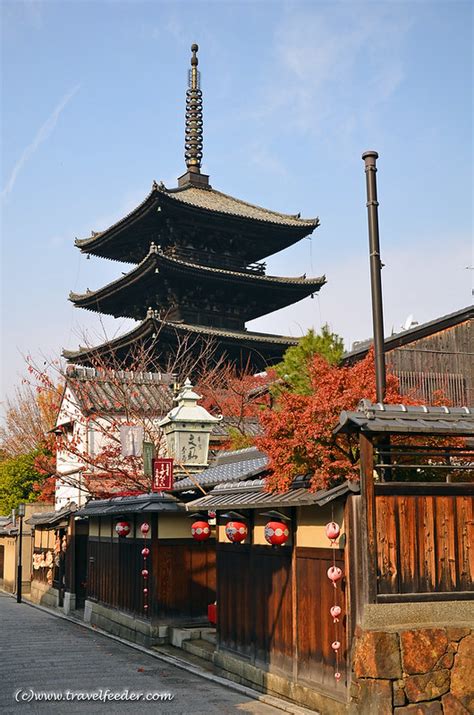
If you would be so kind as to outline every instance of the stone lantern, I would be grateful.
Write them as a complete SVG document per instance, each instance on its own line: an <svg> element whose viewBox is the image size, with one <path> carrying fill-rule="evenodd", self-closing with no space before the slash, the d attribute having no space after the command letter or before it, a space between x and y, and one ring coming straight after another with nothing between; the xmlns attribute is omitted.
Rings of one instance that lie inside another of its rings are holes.
<svg viewBox="0 0 474 715"><path fill-rule="evenodd" d="M184 386L177 398L177 404L159 424L163 429L167 443L168 455L175 460L175 468L178 472L181 464L187 469L201 469L207 466L210 434L214 425L222 420L222 415L214 417L205 409L196 403L202 398L193 391L193 387L189 379L185 380Z"/></svg>

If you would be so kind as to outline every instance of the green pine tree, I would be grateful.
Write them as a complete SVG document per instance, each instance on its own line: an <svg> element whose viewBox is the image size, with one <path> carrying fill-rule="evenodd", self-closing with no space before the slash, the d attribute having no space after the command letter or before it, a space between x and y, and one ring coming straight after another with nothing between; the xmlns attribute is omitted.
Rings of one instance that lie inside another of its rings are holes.
<svg viewBox="0 0 474 715"><path fill-rule="evenodd" d="M298 345L291 347L285 352L283 360L275 368L278 375L284 382L287 388L299 394L308 395L311 390L308 368L308 363L312 356L318 354L322 356L331 364L339 364L344 352L343 338L332 332L326 323L318 335L312 328L300 341Z"/></svg>

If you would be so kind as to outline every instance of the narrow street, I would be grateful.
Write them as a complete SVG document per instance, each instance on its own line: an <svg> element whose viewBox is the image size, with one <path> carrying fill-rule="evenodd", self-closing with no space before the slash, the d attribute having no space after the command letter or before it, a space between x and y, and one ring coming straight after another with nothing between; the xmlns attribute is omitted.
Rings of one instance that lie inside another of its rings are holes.
<svg viewBox="0 0 474 715"><path fill-rule="evenodd" d="M0 592L0 663L2 675L0 686L0 712L7 713L138 713L160 712L172 715L184 714L201 715L235 713L254 713L264 715L282 714L281 710L251 699L223 686L177 668L68 621L63 620L25 604L18 604L9 596ZM35 700L44 693L57 694L64 699L60 702ZM126 691L141 700L109 700L114 694L123 695ZM175 697L170 701L159 701L160 693L168 693ZM95 693L96 700L79 701L78 697L92 697ZM146 697L156 699L147 702Z"/></svg>

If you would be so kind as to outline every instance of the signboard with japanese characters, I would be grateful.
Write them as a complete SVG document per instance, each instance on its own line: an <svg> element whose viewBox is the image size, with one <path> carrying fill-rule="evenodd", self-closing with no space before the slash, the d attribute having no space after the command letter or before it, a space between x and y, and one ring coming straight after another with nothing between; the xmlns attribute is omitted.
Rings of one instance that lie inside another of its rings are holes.
<svg viewBox="0 0 474 715"><path fill-rule="evenodd" d="M153 460L153 468L152 491L157 492L173 489L173 459L165 458L157 458Z"/></svg>

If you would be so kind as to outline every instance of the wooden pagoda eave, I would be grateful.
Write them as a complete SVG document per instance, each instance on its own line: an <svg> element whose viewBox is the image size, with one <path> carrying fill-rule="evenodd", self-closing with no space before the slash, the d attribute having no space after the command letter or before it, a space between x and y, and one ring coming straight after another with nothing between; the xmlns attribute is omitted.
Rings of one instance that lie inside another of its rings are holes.
<svg viewBox="0 0 474 715"><path fill-rule="evenodd" d="M179 190L168 190L155 184L149 194L139 206L123 218L102 232L93 232L93 236L83 239L76 239L75 244L83 253L95 255L115 260L137 263L145 257L151 240L163 243L163 237L158 234L166 218L201 231L206 235L211 227L223 233L233 233L241 237L243 255L247 256L248 262L257 261L290 246L311 233L319 224L319 219L305 219L260 209L264 218L233 214L229 212L216 210L184 201L180 196ZM197 191L208 192L231 199L238 205L259 209L249 204L235 200L211 189L202 189ZM280 217L281 221L272 220L272 217Z"/></svg>
<svg viewBox="0 0 474 715"><path fill-rule="evenodd" d="M242 313L248 321L296 302L318 291L326 281L325 276L310 279L305 277L291 278L268 276L245 272L240 272L200 265L165 255L153 246L148 256L135 268L125 275L96 291L80 294L71 293L69 298L75 306L120 317L144 318L151 300L153 307L167 307L166 300L158 297L166 293L164 284L168 278L170 284L176 286L176 295L185 290L188 285L201 285L205 294L216 290L229 292L230 301L242 302ZM254 309L249 308L250 298L254 298L255 304ZM137 316L137 308L141 304L142 314Z"/></svg>
<svg viewBox="0 0 474 715"><path fill-rule="evenodd" d="M115 364L125 365L132 358L137 345L143 345L151 364L156 365L155 358L159 360L176 350L187 339L187 351L195 349L199 354L202 341L209 341L214 345L213 356L215 360L224 355L244 366L248 364L257 370L280 361L288 348L298 344L298 338L245 331L231 331L208 327L169 322L149 316L130 331L114 339L92 348L82 346L76 351L63 350L63 357L70 363L85 365L94 365L99 360L102 364L110 360Z"/></svg>

